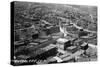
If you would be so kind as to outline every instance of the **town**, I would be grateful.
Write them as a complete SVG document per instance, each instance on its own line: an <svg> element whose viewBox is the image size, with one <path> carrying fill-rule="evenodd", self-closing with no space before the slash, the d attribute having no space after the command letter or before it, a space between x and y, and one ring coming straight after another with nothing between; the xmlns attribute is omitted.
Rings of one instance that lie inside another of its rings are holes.
<svg viewBox="0 0 100 67"><path fill-rule="evenodd" d="M25 16L27 12L23 11L26 12L22 15L21 16L25 18L23 25L22 23L23 27L22 28L18 28L21 27L19 23L18 25L18 20L16 20L14 32L14 39L15 37L14 44L14 59L13 61L15 65L33 64L43 64L60 63L78 62L95 61L97 60L97 42L92 41L94 38L94 41L97 37L97 32L95 30L91 30L78 25L79 21L80 23L79 19L75 20L74 18L74 20L70 18L60 17L62 16L56 16L56 21L50 22L44 19L41 19L38 15L38 19L30 16L29 15ZM85 22L83 19L83 23L84 23L88 21L90 23L94 22L92 15L88 15L88 18L89 16L91 20L86 20L85 18ZM24 63L17 63L16 60L27 60L28 62ZM28 9L32 6L30 4L29 7L28 6L27 11ZM41 7L41 9L44 8L45 11L45 8L43 7ZM35 61L31 61L33 60L37 60ZM74 15L73 11L72 14ZM34 8L35 9L39 7ZM23 19L22 17L21 19Z"/></svg>

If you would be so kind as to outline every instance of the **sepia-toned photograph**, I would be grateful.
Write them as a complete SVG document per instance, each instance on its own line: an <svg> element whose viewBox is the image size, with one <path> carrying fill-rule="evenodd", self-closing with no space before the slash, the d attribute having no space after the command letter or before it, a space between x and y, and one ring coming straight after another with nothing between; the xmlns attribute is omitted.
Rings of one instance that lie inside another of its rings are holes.
<svg viewBox="0 0 100 67"><path fill-rule="evenodd" d="M97 30L98 20L97 15L98 17L97 10L97 6L82 5L72 4L66 4L50 3L32 2L14 1L15 2L11 2L11 65L17 66L22 65L31 65L50 64L69 63L84 62L88 62L97 61L98 58L97 53Z"/></svg>

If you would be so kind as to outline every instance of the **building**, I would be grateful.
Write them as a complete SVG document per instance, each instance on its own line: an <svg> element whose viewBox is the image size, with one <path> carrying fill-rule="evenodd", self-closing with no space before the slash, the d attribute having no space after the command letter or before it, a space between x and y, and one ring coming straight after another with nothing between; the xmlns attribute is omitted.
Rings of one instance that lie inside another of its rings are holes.
<svg viewBox="0 0 100 67"><path fill-rule="evenodd" d="M65 50L69 47L74 45L70 42L72 41L68 41L64 43L64 50Z"/></svg>
<svg viewBox="0 0 100 67"><path fill-rule="evenodd" d="M57 52L57 47L52 45L51 43L50 45L43 48L41 48L37 50L36 50L30 54L31 57L27 60L32 59L41 60L45 60L49 57L54 56L56 56Z"/></svg>
<svg viewBox="0 0 100 67"><path fill-rule="evenodd" d="M44 30L48 36L49 35L55 33L56 33L60 32L59 27L60 26L53 26L52 28L52 26Z"/></svg>
<svg viewBox="0 0 100 67"><path fill-rule="evenodd" d="M87 50L89 46L88 47L88 43L84 43L81 45L81 49L86 50Z"/></svg>
<svg viewBox="0 0 100 67"><path fill-rule="evenodd" d="M57 39L57 44L58 48L64 49L65 46L64 45L65 43L69 41L70 40L68 40L64 38L61 38Z"/></svg>

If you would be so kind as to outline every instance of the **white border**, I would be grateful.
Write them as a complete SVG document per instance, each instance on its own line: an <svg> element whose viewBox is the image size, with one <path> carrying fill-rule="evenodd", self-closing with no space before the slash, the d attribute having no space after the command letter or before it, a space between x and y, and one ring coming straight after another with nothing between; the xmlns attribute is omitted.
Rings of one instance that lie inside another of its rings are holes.
<svg viewBox="0 0 100 67"><path fill-rule="evenodd" d="M12 67L10 64L10 35L9 37L10 33L10 2L14 0L0 0L0 67ZM23 1L34 2L38 2L51 3L55 3L66 4L70 4L83 5L87 5L94 6L92 5L98 6L98 11L99 13L99 9L100 5L98 4L100 4L99 0L15 0L18 1ZM72 67L76 67L74 66L82 67L86 66L87 67L98 67L99 65L99 63L100 61L96 61L98 62L86 62L72 63L67 63L57 64L53 64L39 65L29 65L30 67L34 66L39 67L39 66L44 67L48 67L46 66L50 67L52 66L53 67L69 67L67 66ZM99 49L98 52L99 56L100 55L100 51L99 53L100 50L99 47L100 47L99 45L100 41L99 43L100 38L98 36L98 49ZM99 30L100 32L99 25L100 25L98 20L98 34L100 34L100 33ZM99 16L97 17L100 17L100 16L98 13ZM27 65L26 67L28 67Z"/></svg>

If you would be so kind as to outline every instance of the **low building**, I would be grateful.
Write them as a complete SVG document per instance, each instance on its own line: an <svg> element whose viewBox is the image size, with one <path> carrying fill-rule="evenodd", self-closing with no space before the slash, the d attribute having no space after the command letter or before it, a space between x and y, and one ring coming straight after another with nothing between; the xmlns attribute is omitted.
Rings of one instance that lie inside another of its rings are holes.
<svg viewBox="0 0 100 67"><path fill-rule="evenodd" d="M69 47L73 46L74 45L70 42L72 41L68 41L64 43L64 50L65 50Z"/></svg>
<svg viewBox="0 0 100 67"><path fill-rule="evenodd" d="M39 34L37 33L33 34L32 37L33 39L37 39L39 36Z"/></svg>
<svg viewBox="0 0 100 67"><path fill-rule="evenodd" d="M81 49L86 50L89 48L88 43L84 43L81 45Z"/></svg>
<svg viewBox="0 0 100 67"><path fill-rule="evenodd" d="M78 47L76 46L69 46L71 47L67 47L66 50L71 53L75 53L78 49Z"/></svg>
<svg viewBox="0 0 100 67"><path fill-rule="evenodd" d="M64 49L65 46L64 45L65 43L69 41L70 40L68 40L64 38L61 38L57 39L57 44L58 48Z"/></svg>
<svg viewBox="0 0 100 67"><path fill-rule="evenodd" d="M59 27L60 26L53 26L55 27L51 27L44 30L48 36L49 35L55 33L56 33L60 32Z"/></svg>
<svg viewBox="0 0 100 67"><path fill-rule="evenodd" d="M39 60L37 59L42 60L44 60L51 56L56 56L57 52L57 47L54 45L51 44L45 47L41 48L40 48L36 50L35 50L29 55L32 56L28 59L34 59Z"/></svg>

